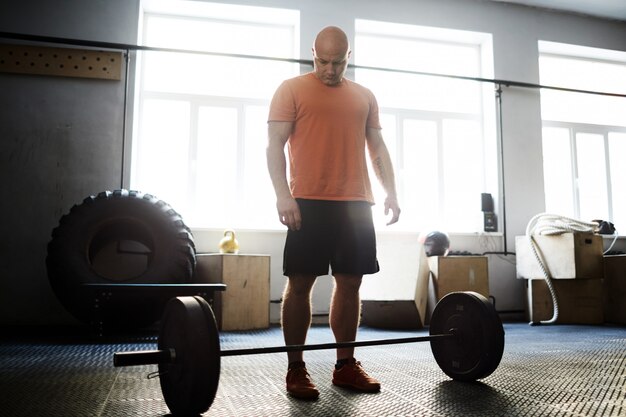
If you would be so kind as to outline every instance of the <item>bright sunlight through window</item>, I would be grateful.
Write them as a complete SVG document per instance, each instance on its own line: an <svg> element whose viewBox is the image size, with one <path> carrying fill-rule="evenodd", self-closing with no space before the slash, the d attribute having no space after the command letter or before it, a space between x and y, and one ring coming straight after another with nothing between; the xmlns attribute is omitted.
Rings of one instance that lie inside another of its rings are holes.
<svg viewBox="0 0 626 417"><path fill-rule="evenodd" d="M473 233L482 231L480 193L487 192L497 195L498 188L493 86L472 80L389 72L356 68L356 80L372 90L379 101L384 137L393 159L402 211L402 220L397 227L412 231L444 230L448 232L460 232ZM487 34L363 20L356 20L355 61L357 66L382 67L419 72L489 78L493 76L491 35ZM385 219L381 210L374 210L377 226L384 225ZM384 191L376 185L375 193L377 202L384 201Z"/></svg>
<svg viewBox="0 0 626 417"><path fill-rule="evenodd" d="M626 153L626 98L593 94L542 89L541 100L543 131L544 182L547 211L587 220L600 219L609 220L616 224L618 231L626 226L626 199L624 191L626 184L626 168L621 160ZM546 42L540 42L540 79L542 85L610 93L626 94L626 53L607 50Z"/></svg>
<svg viewBox="0 0 626 417"><path fill-rule="evenodd" d="M223 228L230 227L260 229L281 227L275 212L275 195L266 169L265 154L269 101L280 82L298 74L298 66L290 63L204 54L147 51L140 53L138 65L131 187L153 194L166 201L182 214L188 225L197 228ZM142 20L141 43L146 46L210 52L292 58L299 57L299 11L188 1L146 2Z"/></svg>

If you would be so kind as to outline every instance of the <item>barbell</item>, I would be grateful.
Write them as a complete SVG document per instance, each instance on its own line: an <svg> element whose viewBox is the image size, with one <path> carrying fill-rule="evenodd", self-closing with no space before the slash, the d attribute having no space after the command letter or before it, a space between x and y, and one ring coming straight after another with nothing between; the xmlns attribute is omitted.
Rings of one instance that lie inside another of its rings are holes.
<svg viewBox="0 0 626 417"><path fill-rule="evenodd" d="M437 303L431 317L428 336L304 345L296 345L226 350L221 350L218 330L213 312L209 304L199 296L176 297L168 301L161 321L157 350L114 353L114 367L158 364L158 374L164 400L173 415L197 415L208 411L215 397L219 383L221 357L286 352L397 344L430 341L432 353L441 370L452 379L459 381L472 381L486 377L495 371L501 360L504 348L504 330L500 319L492 304L483 296L474 292L455 292L446 295Z"/></svg>

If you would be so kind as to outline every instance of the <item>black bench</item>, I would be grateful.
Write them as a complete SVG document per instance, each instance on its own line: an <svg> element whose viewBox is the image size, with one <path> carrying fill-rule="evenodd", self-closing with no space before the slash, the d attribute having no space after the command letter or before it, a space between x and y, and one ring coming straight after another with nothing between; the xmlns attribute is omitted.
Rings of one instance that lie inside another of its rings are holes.
<svg viewBox="0 0 626 417"><path fill-rule="evenodd" d="M120 303L131 303L139 297L149 297L155 304L159 318L167 301L175 296L200 296L212 304L214 291L226 291L226 285L219 283L197 283L181 284L147 283L138 284L128 283L86 283L81 285L81 290L92 300L93 318L92 322L100 336L104 334L106 327L106 313L108 309Z"/></svg>

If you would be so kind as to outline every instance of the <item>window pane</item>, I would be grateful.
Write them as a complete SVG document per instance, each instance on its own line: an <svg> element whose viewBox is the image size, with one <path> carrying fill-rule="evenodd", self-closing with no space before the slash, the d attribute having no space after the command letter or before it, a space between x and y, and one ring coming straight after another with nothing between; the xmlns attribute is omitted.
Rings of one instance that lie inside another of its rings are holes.
<svg viewBox="0 0 626 417"><path fill-rule="evenodd" d="M485 173L497 171L496 159L486 161L484 155L494 155L496 150L486 151L483 124L485 108L482 93L490 91L477 81L408 73L413 72L481 77L491 76L490 68L491 35L481 33L357 19L355 23L355 62L358 66L391 68L408 71L404 73L357 68L355 72L356 80L374 92L382 111L395 116L400 130L398 134L398 153L392 157L396 174L400 203L403 209L400 227L405 230L445 229L450 232L475 232L482 229L479 194L487 188ZM497 146L495 139L490 144Z"/></svg>
<svg viewBox="0 0 626 417"><path fill-rule="evenodd" d="M626 165L624 162L624 157L626 154L626 133L621 133L613 132L609 134L609 155L611 180L612 212L613 212L612 221L616 226L619 233L624 234L626 231Z"/></svg>
<svg viewBox="0 0 626 417"><path fill-rule="evenodd" d="M245 130L244 187L244 202L239 209L242 226L247 227L259 227L265 225L273 224L277 227L283 227L279 221L275 203L275 194L268 171L266 159L267 131L267 124L268 106L247 106L245 112Z"/></svg>
<svg viewBox="0 0 626 417"><path fill-rule="evenodd" d="M453 112L472 114L478 114L481 110L481 87L479 83L461 80L454 80L437 77L406 74L390 73L372 70L357 69L356 74L357 81L371 89L376 96L380 106L384 107L423 110Z"/></svg>
<svg viewBox="0 0 626 417"><path fill-rule="evenodd" d="M441 228L439 220L440 200L440 195L439 191L440 181L438 157L438 132L437 123L432 120L404 120L402 171L403 186L405 191L404 196L402 216L402 220L407 229L418 231L429 231Z"/></svg>
<svg viewBox="0 0 626 417"><path fill-rule="evenodd" d="M577 57L561 56L542 54L539 59L541 82L546 85L555 86L586 90L609 92L626 94L626 63L604 61Z"/></svg>
<svg viewBox="0 0 626 417"><path fill-rule="evenodd" d="M478 76L480 72L480 51L477 45L465 44L426 39L412 39L403 35L401 31L396 35L369 35L365 33L356 34L355 45L358 50L357 58L360 65L367 66L392 68L396 69L435 73L471 76ZM396 28L401 28L405 25L396 25ZM390 44L394 46L392 50L388 49ZM385 57L384 62L380 57Z"/></svg>
<svg viewBox="0 0 626 417"><path fill-rule="evenodd" d="M480 72L480 49L475 45L471 45L403 37L401 32L407 25L393 25L400 32L396 35L372 35L356 33L355 43L357 51L356 60L357 65L377 67L383 62L385 67L404 70L458 75L477 76ZM469 113L476 113L480 111L481 87L479 83L455 79L430 76L384 72L374 70L356 69L357 80L372 89L376 95L381 106L388 107ZM395 53L400 50L408 53ZM426 55L430 59L423 59Z"/></svg>
<svg viewBox="0 0 626 417"><path fill-rule="evenodd" d="M300 68L298 64L259 59L251 59L196 53L144 51L138 53L138 113L136 131L140 134L134 138L132 184L147 184L154 194L165 197L184 216L187 224L194 227L274 228L283 226L275 221L274 194L265 165L265 154L267 106L276 88L283 80L298 75ZM299 11L293 10L192 1L147 2L142 19L141 43L147 46L219 53L290 58L299 56ZM185 108L183 113L167 107L156 112L153 102L178 103ZM174 160L167 165L154 163L151 167L145 160ZM160 136L169 138L168 146L157 145Z"/></svg>
<svg viewBox="0 0 626 417"><path fill-rule="evenodd" d="M621 160L626 152L624 144L626 133L620 132L606 133L616 129L612 126L626 126L626 98L605 96L594 94L557 91L542 89L541 94L542 119L559 122L564 128L544 127L544 164L546 203L548 211L560 211L567 215L571 200L571 213L584 220L619 218L626 222L626 198L623 192L626 182L626 171ZM576 45L539 41L540 58L539 63L541 84L551 86L610 93L626 94L626 54L622 51L585 47ZM570 134L575 138L574 142L568 144ZM563 166L564 170L557 170L559 165Z"/></svg>
<svg viewBox="0 0 626 417"><path fill-rule="evenodd" d="M566 128L562 128L544 127L542 140L543 152L544 188L545 192L546 210L548 212L558 214L569 217L575 217L571 159L570 140L570 130Z"/></svg>
<svg viewBox="0 0 626 417"><path fill-rule="evenodd" d="M626 98L612 97L580 93L575 93L541 89L541 113L544 120L594 124L599 125L626 126Z"/></svg>
<svg viewBox="0 0 626 417"><path fill-rule="evenodd" d="M132 188L153 194L166 201L182 214L188 206L189 156L190 106L186 102L170 100L154 100L150 99L143 102L140 118L143 121L139 130L139 136L136 160L136 175L132 182Z"/></svg>
<svg viewBox="0 0 626 417"><path fill-rule="evenodd" d="M588 221L595 219L609 219L608 206L607 184L604 142L604 136L596 134L578 133L576 136L578 180L578 186L580 206L580 219Z"/></svg>
<svg viewBox="0 0 626 417"><path fill-rule="evenodd" d="M480 229L481 221L480 193L483 189L483 169L484 163L481 143L482 135L479 123L471 120L443 120L443 142L444 186L445 194L444 203L445 229L462 232L472 232Z"/></svg>
<svg viewBox="0 0 626 417"><path fill-rule="evenodd" d="M144 73L144 89L148 91L209 95L229 97L240 97L266 99L271 98L275 90L284 79L291 77L294 73L294 65L289 63L231 58L211 56L175 53L153 52L143 52L146 69Z"/></svg>
<svg viewBox="0 0 626 417"><path fill-rule="evenodd" d="M626 94L626 64L573 57L546 55L541 55L539 59L541 85L556 86L576 89L618 93ZM542 89L541 94L542 119L548 120L605 125L626 126L626 98L614 97Z"/></svg>
<svg viewBox="0 0 626 417"><path fill-rule="evenodd" d="M237 110L233 108L213 107L200 107L198 117L198 142L196 156L196 178L195 201L192 221L194 225L206 227L234 227L236 220L234 215L237 204L237 152L238 148L237 131Z"/></svg>
<svg viewBox="0 0 626 417"><path fill-rule="evenodd" d="M271 96L280 82L297 71L296 64L259 60L250 60L217 56L191 54L156 52L143 52L145 65L150 69L144 73L144 89L152 91L161 91L194 94L209 94L218 96L267 98ZM294 27L290 25L273 25L231 20L203 19L169 16L147 15L145 21L144 42L150 46L277 57L294 57Z"/></svg>
<svg viewBox="0 0 626 417"><path fill-rule="evenodd" d="M294 27L290 25L276 25L232 20L212 19L203 19L191 17L163 16L147 14L144 20L144 44L155 47L195 50L281 57L292 57L294 53Z"/></svg>

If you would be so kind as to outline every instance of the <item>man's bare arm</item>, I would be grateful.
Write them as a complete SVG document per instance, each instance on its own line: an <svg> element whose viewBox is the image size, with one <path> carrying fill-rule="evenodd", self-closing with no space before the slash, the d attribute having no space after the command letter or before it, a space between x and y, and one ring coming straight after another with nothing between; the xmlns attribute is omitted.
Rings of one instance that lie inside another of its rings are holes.
<svg viewBox="0 0 626 417"><path fill-rule="evenodd" d="M290 135L293 128L293 122L282 122L270 121L268 124L268 142L266 150L267 164L270 176L275 192L277 200L276 205L280 222L294 230L300 230L301 218L299 207L292 195L289 186L286 175L286 160L284 151L285 145Z"/></svg>
<svg viewBox="0 0 626 417"><path fill-rule="evenodd" d="M398 222L401 210L398 203L394 172L390 156L382 136L381 129L367 128L366 133L368 148L373 167L376 175L386 193L386 197L384 207L386 216L391 209L392 217L387 224L389 225Z"/></svg>

